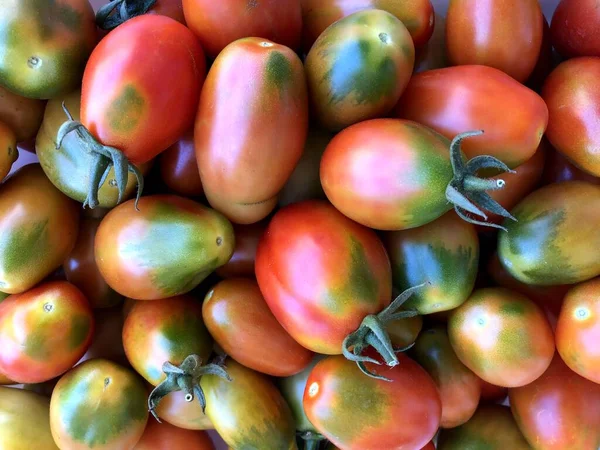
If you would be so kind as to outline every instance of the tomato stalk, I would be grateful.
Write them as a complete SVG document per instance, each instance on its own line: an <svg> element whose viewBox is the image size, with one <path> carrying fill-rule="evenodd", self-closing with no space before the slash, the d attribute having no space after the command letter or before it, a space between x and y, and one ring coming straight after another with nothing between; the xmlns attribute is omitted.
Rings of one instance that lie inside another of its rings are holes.
<svg viewBox="0 0 600 450"><path fill-rule="evenodd" d="M110 2L101 7L96 14L96 23L98 27L104 30L111 30L130 19L137 16L142 15L148 12L156 2L156 0L110 0Z"/></svg>

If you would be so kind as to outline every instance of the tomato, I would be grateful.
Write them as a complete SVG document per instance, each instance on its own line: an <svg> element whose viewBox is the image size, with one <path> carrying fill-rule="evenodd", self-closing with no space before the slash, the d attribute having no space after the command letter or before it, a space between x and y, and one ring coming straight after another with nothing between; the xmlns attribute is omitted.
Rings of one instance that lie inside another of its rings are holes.
<svg viewBox="0 0 600 450"><path fill-rule="evenodd" d="M116 3L112 1L99 8L96 14L96 22L101 29L106 30L111 30L129 19L142 14L155 14L169 17L185 25L186 24L183 11L182 0L155 0L145 1L137 0L130 2L126 2L125 15L120 7L122 3ZM148 4L152 5L148 9Z"/></svg>
<svg viewBox="0 0 600 450"><path fill-rule="evenodd" d="M549 368L540 378L525 386L508 390L513 415L520 429L533 448L542 448L546 450L581 449L597 449L600 444L600 386L581 377L569 369L557 353Z"/></svg>
<svg viewBox="0 0 600 450"><path fill-rule="evenodd" d="M555 48L563 57L567 58L581 56L600 56L600 38L597 33L598 28L600 25L600 14L597 3L593 0L561 0L558 4L553 14L551 24L552 42Z"/></svg>
<svg viewBox="0 0 600 450"><path fill-rule="evenodd" d="M142 198L139 203L140 211L136 211L131 200L116 207L107 214L98 228L95 240L95 259L101 274L111 288L124 296L140 300L154 300L186 293L192 290L216 268L226 263L232 255L235 241L232 225L219 213L187 198L170 195L155 195Z"/></svg>
<svg viewBox="0 0 600 450"><path fill-rule="evenodd" d="M9 173L13 164L17 159L19 155L17 147L17 143L15 134L8 125L0 121L0 183Z"/></svg>
<svg viewBox="0 0 600 450"><path fill-rule="evenodd" d="M123 322L124 320L121 307L113 307L94 311L94 320L95 324L94 335L91 344L86 352L78 363L91 359L100 358L107 359L126 366L129 364L123 347L122 336Z"/></svg>
<svg viewBox="0 0 600 450"><path fill-rule="evenodd" d="M414 45L408 31L402 22L392 14L382 10L367 10L357 12L343 18L331 25L319 36L306 57L305 65L311 105L316 118L325 128L335 131L364 120L382 116L388 113L398 101L412 74L415 57Z"/></svg>
<svg viewBox="0 0 600 450"><path fill-rule="evenodd" d="M208 430L215 429L207 415L202 410L200 403L196 401L189 402L185 398L186 394L182 391L175 391L170 393L162 399L155 410L160 419L179 428L194 430Z"/></svg>
<svg viewBox="0 0 600 450"><path fill-rule="evenodd" d="M463 424L469 420L475 412L479 403L481 390L480 379L459 360L451 346L445 327L441 326L437 326L424 330L419 336L414 346L411 350L411 356L427 371L434 381L439 391L442 407L440 426L444 428L452 428Z"/></svg>
<svg viewBox="0 0 600 450"><path fill-rule="evenodd" d="M183 10L188 26L197 36L209 57L214 58L229 44L239 39L249 37L263 38L294 49L299 47L302 29L302 18L300 0L226 0L222 2L215 2L211 0L183 0Z"/></svg>
<svg viewBox="0 0 600 450"><path fill-rule="evenodd" d="M248 225L233 225L235 237L235 247L232 255L228 262L216 269L216 273L223 278L243 277L254 278L256 252L259 241L263 234L268 222L262 221Z"/></svg>
<svg viewBox="0 0 600 450"><path fill-rule="evenodd" d="M291 49L264 39L248 38L234 42L221 52L212 66L202 91L195 127L195 148L201 180L209 203L235 223L246 224L257 222L267 216L277 204L277 196L294 169L302 154L308 127L308 101L303 66L299 58Z"/></svg>
<svg viewBox="0 0 600 450"><path fill-rule="evenodd" d="M4 87L0 85L0 122L4 122L15 133L17 142L22 142L34 138L41 124L46 103L40 100L23 97L16 94Z"/></svg>
<svg viewBox="0 0 600 450"><path fill-rule="evenodd" d="M568 158L559 152L552 150L547 153L546 162L543 175L543 184L549 184L575 180L585 181L591 183L600 184L600 178L592 175L580 169L569 161Z"/></svg>
<svg viewBox="0 0 600 450"><path fill-rule="evenodd" d="M438 219L423 226L406 230L385 233L382 238L390 259L392 269L393 285L400 292L410 287L428 281L432 284L415 293L403 306L407 308L414 308L421 314L426 314L453 309L463 303L471 293L477 274L479 258L479 242L474 226L462 220L453 212L449 212Z"/></svg>
<svg viewBox="0 0 600 450"><path fill-rule="evenodd" d="M511 211L518 221L506 224L508 232L500 234L498 240L498 253L501 263L510 274L518 280L528 284L547 285L571 284L587 280L600 274L600 259L594 250L600 242L597 231L600 218L597 214L600 210L600 186L578 181L572 181L543 187L530 194Z"/></svg>
<svg viewBox="0 0 600 450"><path fill-rule="evenodd" d="M243 366L228 358L225 363L226 369L233 381L228 381L214 375L204 375L200 382L206 396L206 413L214 425L218 433L228 445L236 449L249 448L256 448L290 450L296 450L294 421L289 407L273 383L265 376Z"/></svg>
<svg viewBox="0 0 600 450"><path fill-rule="evenodd" d="M182 429L167 423L160 423L151 418L146 426L144 433L139 441L133 448L133 450L170 450L174 448L184 448L188 450L214 450L215 448L208 434L203 431L195 431Z"/></svg>
<svg viewBox="0 0 600 450"><path fill-rule="evenodd" d="M525 85L536 92L540 92L543 84L546 78L554 68L554 56L550 32L550 28L547 19L543 16L543 33L542 42L539 55L535 66L531 74L525 83Z"/></svg>
<svg viewBox="0 0 600 450"><path fill-rule="evenodd" d="M423 325L423 318L419 315L411 316L389 321L386 325L385 329L389 336L392 344L395 349L404 349L413 345L422 329Z"/></svg>
<svg viewBox="0 0 600 450"><path fill-rule="evenodd" d="M443 430L440 434L436 450L476 450L484 448L488 450L530 450L531 448L521 433L508 407L499 405L487 405L479 408L471 419L463 425L453 429Z"/></svg>
<svg viewBox="0 0 600 450"><path fill-rule="evenodd" d="M553 332L541 309L532 301L519 293L503 288L483 288L475 291L468 300L451 313L448 324L448 334L452 347L461 361L478 376L488 382L499 386L510 387L522 386L535 380L546 370L550 363L555 349Z"/></svg>
<svg viewBox="0 0 600 450"><path fill-rule="evenodd" d="M133 448L143 434L148 418L145 387L140 378L130 370L104 359L94 359L82 363L65 374L60 380L53 391L50 404L50 425L53 437L59 448L80 449L92 448L100 450Z"/></svg>
<svg viewBox="0 0 600 450"><path fill-rule="evenodd" d="M502 403L506 398L508 394L508 388L494 385L485 381L480 379L481 389L481 394L480 401L483 403Z"/></svg>
<svg viewBox="0 0 600 450"><path fill-rule="evenodd" d="M308 378L304 395L304 409L309 420L324 436L336 445L347 450L359 449L364 450L421 448L433 438L439 426L441 413L440 397L433 381L424 369L404 355L399 354L400 363L393 367L368 363L370 370L393 381L390 382L364 376L355 364L341 356L328 357L316 365ZM406 421L405 426L398 426L396 422L398 417L403 417Z"/></svg>
<svg viewBox="0 0 600 450"><path fill-rule="evenodd" d="M520 82L525 82L533 70L539 57L543 35L543 13L538 0L491 0L483 2L474 0L452 0L449 4L446 25L446 46L449 60L452 65L465 65L478 64L493 67L501 70Z"/></svg>
<svg viewBox="0 0 600 450"><path fill-rule="evenodd" d="M600 176L600 158L597 153L597 149L600 144L600 89L596 82L600 74L600 57L582 57L563 62L547 77L542 90L542 95L548 107L549 113L549 120L546 136L555 148L583 170L595 176Z"/></svg>
<svg viewBox="0 0 600 450"><path fill-rule="evenodd" d="M436 450L433 442L434 441L431 441L426 445L420 450Z"/></svg>
<svg viewBox="0 0 600 450"><path fill-rule="evenodd" d="M183 196L194 197L200 197L203 193L203 189L198 170L194 147L193 128L185 133L183 137L160 155L159 163L160 167L160 172L162 180L169 189L175 193Z"/></svg>
<svg viewBox="0 0 600 450"><path fill-rule="evenodd" d="M243 365L259 372L278 377L289 376L299 372L309 364L313 354L299 344L284 330L270 310L262 295L257 283L253 280L242 278L233 278L220 282L208 292L202 306L202 316L208 330L220 347L230 356Z"/></svg>
<svg viewBox="0 0 600 450"><path fill-rule="evenodd" d="M7 293L21 293L31 288L59 267L75 245L79 217L77 205L65 196L51 184L38 164L30 164L21 168L0 186L0 291Z"/></svg>
<svg viewBox="0 0 600 450"><path fill-rule="evenodd" d="M436 12L434 21L435 25L432 35L426 45L420 48L417 46L415 65L415 72L421 72L434 69L448 67L447 57L445 47L445 28L446 18Z"/></svg>
<svg viewBox="0 0 600 450"><path fill-rule="evenodd" d="M0 429L0 434L2 438L2 450L9 450L34 449L39 450L58 450L51 435L49 420L49 399L29 391L4 387L0 386Z"/></svg>
<svg viewBox="0 0 600 450"><path fill-rule="evenodd" d="M471 130L484 130L484 134L470 139L464 144L463 151L468 158L484 154L488 154L498 158L512 168L517 167L530 159L537 149L548 124L548 109L540 96L501 71L487 66L470 65L431 70L414 75L395 108L395 113L398 117L415 121L432 128L450 139L460 133Z"/></svg>
<svg viewBox="0 0 600 450"><path fill-rule="evenodd" d="M301 0L302 8L303 34L303 46L306 53L324 30L333 23L355 12L372 9L379 9L389 12L399 19L407 28L416 47L422 47L427 43L434 31L435 18L433 6L429 0L414 0L407 2L399 2L391 0Z"/></svg>
<svg viewBox="0 0 600 450"><path fill-rule="evenodd" d="M8 378L8 377L1 373L0 374L0 386L6 385L10 385L17 384L12 380Z"/></svg>

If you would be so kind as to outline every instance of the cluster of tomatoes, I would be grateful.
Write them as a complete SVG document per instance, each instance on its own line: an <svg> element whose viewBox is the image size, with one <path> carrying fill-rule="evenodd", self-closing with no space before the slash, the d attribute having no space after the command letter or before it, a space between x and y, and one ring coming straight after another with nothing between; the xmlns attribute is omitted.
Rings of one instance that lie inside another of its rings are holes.
<svg viewBox="0 0 600 450"><path fill-rule="evenodd" d="M597 450L600 445L600 13L595 0L561 0L549 25L537 0L450 0L446 16L436 15L431 0L114 0L102 6L87 0L0 0L0 385L0 449L213 450L217 434L233 450L431 450ZM18 146L40 160L17 168Z"/></svg>

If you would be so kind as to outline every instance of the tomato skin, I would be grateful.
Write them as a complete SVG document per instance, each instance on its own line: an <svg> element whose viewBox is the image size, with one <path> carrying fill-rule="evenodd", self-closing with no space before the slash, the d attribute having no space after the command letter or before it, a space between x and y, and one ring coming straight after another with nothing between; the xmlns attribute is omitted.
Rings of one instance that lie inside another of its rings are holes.
<svg viewBox="0 0 600 450"><path fill-rule="evenodd" d="M393 320L387 323L385 329L389 336L394 348L399 349L405 348L413 344L416 340L423 327L423 318L419 315L415 316Z"/></svg>
<svg viewBox="0 0 600 450"><path fill-rule="evenodd" d="M66 197L51 184L38 164L30 164L21 168L0 186L0 288L3 292L12 294L24 292L34 286L60 266L75 244L79 218L77 204Z"/></svg>
<svg viewBox="0 0 600 450"><path fill-rule="evenodd" d="M146 390L142 381L134 372L110 361L102 359L95 359L84 362L63 375L53 391L50 404L50 425L53 438L59 447L80 450L92 448L100 450L119 449L130 449L138 442L144 431L148 417L146 401Z"/></svg>
<svg viewBox="0 0 600 450"><path fill-rule="evenodd" d="M34 138L41 124L44 113L46 102L39 100L23 97L16 94L4 87L0 85L0 121L5 123L15 133L17 142L22 142Z"/></svg>
<svg viewBox="0 0 600 450"><path fill-rule="evenodd" d="M266 220L248 225L240 225L234 224L233 227L235 235L235 246L233 254L227 263L215 270L216 274L223 278L230 278L239 277L254 278L255 270L255 260L258 243L264 232L268 223Z"/></svg>
<svg viewBox="0 0 600 450"><path fill-rule="evenodd" d="M564 155L557 151L553 150L548 152L544 168L543 179L543 185L576 180L590 182L588 183L600 184L600 178L592 175L582 170L570 162Z"/></svg>
<svg viewBox="0 0 600 450"><path fill-rule="evenodd" d="M600 386L578 375L567 367L557 353L550 366L542 376L533 382L523 387L509 389L509 396L512 413L521 431L534 449L552 450L597 448L600 444Z"/></svg>
<svg viewBox="0 0 600 450"><path fill-rule="evenodd" d="M434 441L431 441L426 445L420 450L436 450L433 442Z"/></svg>
<svg viewBox="0 0 600 450"><path fill-rule="evenodd" d="M396 117L415 121L433 129L450 139L467 130L484 130L484 134L464 141L461 147L468 159L478 155L488 155L495 156L512 168L517 167L529 159L537 150L548 123L548 109L540 96L501 71L490 67L478 65L466 65L426 71L413 76L407 86L395 109Z"/></svg>
<svg viewBox="0 0 600 450"><path fill-rule="evenodd" d="M439 394L433 381L423 368L403 354L398 354L399 364L393 367L366 363L367 369L392 380L392 382L366 377L354 363L341 356L331 356L319 362L315 367L308 378L304 395L304 409L309 420L324 436L336 445L347 450L361 450L420 448L428 443L434 436L440 423L441 405ZM410 417L410 426L402 427L394 426L396 417Z"/></svg>
<svg viewBox="0 0 600 450"><path fill-rule="evenodd" d="M214 450L215 448L208 434L203 431L195 431L182 429L167 423L160 423L150 417L146 426L144 433L139 441L133 448L133 450L168 450L182 448L189 450Z"/></svg>
<svg viewBox="0 0 600 450"><path fill-rule="evenodd" d="M98 228L95 240L95 258L100 272L110 287L124 296L140 300L156 300L187 293L193 289L217 267L224 264L232 255L234 246L233 227L220 213L186 198L170 195L153 195L141 198L139 202L140 211L136 211L132 200L121 204L107 214Z"/></svg>
<svg viewBox="0 0 600 450"><path fill-rule="evenodd" d="M399 293L408 288L429 281L431 285L425 287L411 296L403 306L409 309L415 309L421 314L427 314L454 309L466 300L474 287L478 269L479 257L479 242L474 226L464 221L451 211L434 221L420 227L399 231L387 232L381 236L392 264L392 277L394 286Z"/></svg>
<svg viewBox="0 0 600 450"><path fill-rule="evenodd" d="M147 162L174 143L192 126L201 88L206 72L206 64L203 50L191 31L173 19L160 15L142 15L129 20L109 33L92 52L83 76L81 103L81 122L101 143L121 150L132 164L141 164ZM112 51L117 47L119 52Z"/></svg>
<svg viewBox="0 0 600 450"><path fill-rule="evenodd" d="M214 375L204 375L201 379L200 384L205 393L207 402L206 413L214 425L218 433L228 445L234 448L263 448L287 450L297 450L295 438L295 428L291 410L273 383L265 376L243 366L228 357L225 363L225 368L232 379L230 382Z"/></svg>
<svg viewBox="0 0 600 450"><path fill-rule="evenodd" d="M503 400L505 400L508 394L508 388L494 385L485 381L480 379L481 389L481 395L480 399L481 403L502 403Z"/></svg>
<svg viewBox="0 0 600 450"><path fill-rule="evenodd" d="M157 0L155 4L150 9L146 14L154 14L166 16L171 18L184 25L186 25L186 23L183 9L182 0Z"/></svg>
<svg viewBox="0 0 600 450"><path fill-rule="evenodd" d="M442 408L440 427L445 428L451 428L461 425L469 420L475 412L479 403L481 390L480 379L459 360L451 346L445 327L437 326L424 330L418 337L414 347L410 351L412 356L430 375L438 388L441 400Z"/></svg>
<svg viewBox="0 0 600 450"><path fill-rule="evenodd" d="M493 0L484 2L473 0L451 0L448 7L446 22L446 48L451 65L468 65L477 64L493 67L501 70L520 82L526 81L536 65L542 44L543 32L543 13L538 0Z"/></svg>
<svg viewBox="0 0 600 450"><path fill-rule="evenodd" d="M504 222L508 232L498 234L498 254L503 267L516 279L525 283L545 286L550 285L571 284L587 280L600 274L600 259L592 248L597 248L596 243L600 244L598 239L597 228L600 218L597 213L600 207L600 186L578 181L572 181L545 186L531 193L510 212L518 221Z"/></svg>
<svg viewBox="0 0 600 450"><path fill-rule="evenodd" d="M50 432L49 415L50 400L36 393L19 389L9 388L0 386L0 414L2 421L0 425L0 434L2 438L2 450L18 450L25 449L48 450L58 450Z"/></svg>
<svg viewBox="0 0 600 450"><path fill-rule="evenodd" d="M199 197L204 193L198 170L194 146L193 128L185 132L184 136L162 153L159 160L161 178L167 187L176 194L189 197Z"/></svg>
<svg viewBox="0 0 600 450"><path fill-rule="evenodd" d="M155 410L160 419L179 428L194 430L208 430L215 429L208 416L204 414L198 401L186 402L184 391L176 391L170 393L161 400Z"/></svg>
<svg viewBox="0 0 600 450"><path fill-rule="evenodd" d="M240 363L252 369L265 374L278 377L289 376L299 372L307 366L312 359L313 353L298 344L283 328L272 314L261 293L257 283L253 280L241 278L233 278L220 282L208 292L202 306L202 316L208 330L220 347L230 356Z"/></svg>
<svg viewBox="0 0 600 450"><path fill-rule="evenodd" d="M123 323L124 319L121 307L113 307L98 310L94 310L94 320L95 324L94 335L91 344L83 356L78 363L97 358L103 358L125 366L129 365L123 346L122 337Z"/></svg>
<svg viewBox="0 0 600 450"><path fill-rule="evenodd" d="M17 143L15 134L8 125L0 121L0 183L9 173L13 164L18 159L18 154Z"/></svg>
<svg viewBox="0 0 600 450"><path fill-rule="evenodd" d="M600 25L600 12L597 7L597 3L592 0L561 0L558 4L553 14L551 24L552 42L555 48L563 57L568 58L583 56L600 56L600 39L597 33L598 28Z"/></svg>
<svg viewBox="0 0 600 450"><path fill-rule="evenodd" d="M401 21L388 12L380 10L368 10L357 12L343 18L331 25L319 36L306 57L305 66L310 99L313 113L323 127L332 131L340 130L355 123L385 115L391 110L400 97L412 74L415 57L414 45L408 31Z"/></svg>
<svg viewBox="0 0 600 450"><path fill-rule="evenodd" d="M347 335L357 329L366 315L378 313L391 302L391 267L384 247L375 233L345 217L329 204L322 201L307 201L290 205L279 210L272 218L259 244L256 259L256 276L261 292L274 315L284 328L297 342L316 353L327 354L341 354L343 341Z"/></svg>
<svg viewBox="0 0 600 450"><path fill-rule="evenodd" d="M246 38L230 44L219 55L212 66L202 90L195 128L195 148L201 180L209 203L235 223L248 224L256 222L267 216L276 205L277 197L301 156L308 128L308 101L304 71L301 60L291 49L264 39Z"/></svg>
<svg viewBox="0 0 600 450"><path fill-rule="evenodd" d="M465 424L456 428L444 430L440 433L437 450L477 450L483 448L487 450L530 450L531 448L521 433L508 407L499 405L486 405L479 408L471 419Z"/></svg>
<svg viewBox="0 0 600 450"><path fill-rule="evenodd" d="M497 386L512 387L523 386L538 378L548 367L552 359L555 349L553 332L543 312L535 303L519 293L502 288L484 288L475 291L468 300L450 314L448 325L448 335L453 349L461 362L482 379Z"/></svg>

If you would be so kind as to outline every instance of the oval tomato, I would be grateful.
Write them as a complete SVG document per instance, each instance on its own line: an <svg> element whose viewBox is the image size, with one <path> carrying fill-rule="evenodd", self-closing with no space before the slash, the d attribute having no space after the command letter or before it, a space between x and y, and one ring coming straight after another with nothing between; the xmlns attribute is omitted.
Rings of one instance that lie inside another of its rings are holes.
<svg viewBox="0 0 600 450"><path fill-rule="evenodd" d="M44 113L46 102L35 99L23 97L16 94L4 87L0 85L0 121L5 123L15 133L17 142L27 141L34 138L41 124Z"/></svg>
<svg viewBox="0 0 600 450"><path fill-rule="evenodd" d="M414 45L408 31L402 22L393 15L385 11L376 9L357 12L343 18L331 25L319 36L306 57L305 66L312 109L319 122L326 128L335 131L364 120L379 117L388 113L398 101L412 74L415 57Z"/></svg>
<svg viewBox="0 0 600 450"><path fill-rule="evenodd" d="M370 370L393 381L390 382L364 376L355 364L341 356L328 357L317 364L308 378L304 395L304 409L309 420L325 437L338 446L347 450L376 450L386 448L421 448L433 438L439 426L441 413L441 402L436 386L425 370L401 353L399 357L400 363L393 367L368 363ZM398 417L410 418L410 426L398 426L394 423Z"/></svg>
<svg viewBox="0 0 600 450"><path fill-rule="evenodd" d="M235 237L235 246L232 257L222 266L216 269L216 274L223 278L243 277L254 278L255 270L255 260L258 243L264 232L268 222L262 221L253 224L245 225L240 225L234 224L233 226Z"/></svg>
<svg viewBox="0 0 600 450"><path fill-rule="evenodd" d="M214 426L208 417L203 411L199 402L195 401L190 402L186 400L186 394L182 391L176 391L170 393L163 398L158 405L155 411L160 419L179 428L194 430L209 430L214 429Z"/></svg>
<svg viewBox="0 0 600 450"><path fill-rule="evenodd" d="M308 104L303 67L299 57L288 48L263 39L249 38L234 42L221 52L212 66L202 91L195 127L195 144L197 161L204 190L210 204L234 222L242 224L254 223L266 217L276 205L277 197L301 156L308 128Z"/></svg>
<svg viewBox="0 0 600 450"><path fill-rule="evenodd" d="M549 366L555 349L553 332L542 310L533 302L519 293L502 288L484 288L474 292L468 300L450 314L448 325L448 334L452 347L461 361L478 376L488 382L499 386L512 387L523 386L538 378Z"/></svg>
<svg viewBox="0 0 600 450"><path fill-rule="evenodd" d="M600 258L594 250L600 243L600 236L597 232L600 221L600 186L578 181L571 181L543 187L531 193L510 212L518 219L514 222L505 223L508 232L499 234L498 243L498 253L501 263L510 274L518 280L528 284L547 285L571 284L587 280L600 274Z"/></svg>
<svg viewBox="0 0 600 450"><path fill-rule="evenodd" d="M236 449L249 448L256 448L288 450L296 450L294 421L289 407L273 383L265 376L243 366L228 358L225 363L225 368L231 377L232 381L227 381L222 378L212 375L204 375L200 382L206 396L206 413L214 425L218 433L228 445Z"/></svg>
<svg viewBox="0 0 600 450"><path fill-rule="evenodd" d="M78 209L75 203L54 187L46 177L39 164L30 164L21 168L0 186L0 290L6 293L21 293L31 288L59 267L72 249L77 238L78 216Z"/></svg>
<svg viewBox="0 0 600 450"><path fill-rule="evenodd" d="M540 96L499 70L485 66L469 65L432 70L413 75L395 109L397 117L412 120L432 128L450 139L460 133L472 130L484 130L484 134L470 139L464 143L463 150L468 158L484 154L494 156L513 168L522 164L534 154L539 145L548 123L548 109Z"/></svg>
<svg viewBox="0 0 600 450"><path fill-rule="evenodd" d="M139 441L133 448L133 450L168 450L175 449L200 450L214 450L215 448L208 434L203 431L195 431L182 429L167 423L160 423L155 420L150 418L146 426L144 433Z"/></svg>
<svg viewBox="0 0 600 450"><path fill-rule="evenodd" d="M474 226L462 220L453 212L448 212L437 220L413 229L385 233L382 238L391 262L393 286L400 292L410 287L428 281L432 283L413 295L403 306L409 309L415 309L421 314L427 314L454 309L465 301L471 293L477 274L479 259L479 242Z"/></svg>
<svg viewBox="0 0 600 450"><path fill-rule="evenodd" d="M0 183L9 173L13 164L17 159L19 155L17 147L17 143L15 133L4 123L0 121Z"/></svg>
<svg viewBox="0 0 600 450"><path fill-rule="evenodd" d="M439 391L442 408L440 427L445 428L451 428L461 425L469 420L475 412L479 403L481 390L480 379L459 360L451 346L445 327L437 326L425 330L420 334L414 346L411 350L411 354L418 363L427 371L434 381Z"/></svg>
<svg viewBox="0 0 600 450"><path fill-rule="evenodd" d="M186 198L170 195L155 195L142 198L139 203L140 211L136 211L131 200L118 206L107 214L98 228L95 240L95 258L100 272L110 287L124 296L140 300L155 300L186 293L192 290L216 268L228 261L233 252L235 238L231 224L218 212Z"/></svg>
<svg viewBox="0 0 600 450"><path fill-rule="evenodd" d="M90 346L78 363L91 359L100 358L107 359L126 366L129 364L123 346L122 337L123 323L124 319L121 307L113 307L94 311L94 320L95 324L94 331L94 336Z"/></svg>
<svg viewBox="0 0 600 450"><path fill-rule="evenodd" d="M473 0L452 0L449 4L446 23L446 46L449 60L452 65L468 65L475 64L489 66L501 70L520 82L527 80L536 65L542 44L543 30L543 13L538 0L489 0L484 2Z"/></svg>
<svg viewBox="0 0 600 450"><path fill-rule="evenodd" d="M126 14L124 15L119 3L110 2L99 8L96 14L96 22L99 27L104 30L111 30L129 19L142 14L155 14L169 17L185 25L186 24L183 11L182 0L156 0L151 2L152 6L146 11L148 2L138 1L128 2L125 9Z"/></svg>
<svg viewBox="0 0 600 450"><path fill-rule="evenodd" d="M509 390L510 405L515 419L521 431L532 446L546 450L581 449L597 449L600 444L600 386L581 377L567 367L557 353L550 366L540 378L525 386Z"/></svg>
<svg viewBox="0 0 600 450"><path fill-rule="evenodd" d="M600 56L600 37L597 32L600 25L600 12L596 0L561 0L558 4L553 14L551 24L552 42L555 48L563 57L568 58L582 56Z"/></svg>
<svg viewBox="0 0 600 450"><path fill-rule="evenodd" d="M53 437L59 448L82 449L92 448L100 450L133 448L143 434L148 418L145 387L140 378L133 372L107 360L95 359L84 362L68 372L60 379L52 394L50 405L50 425Z"/></svg>
<svg viewBox="0 0 600 450"><path fill-rule="evenodd" d="M550 184L576 180L589 182L590 183L600 184L600 177L596 177L582 170L576 166L565 156L561 153L553 149L547 153L543 176L543 184Z"/></svg>
<svg viewBox="0 0 600 450"><path fill-rule="evenodd" d="M191 197L199 197L204 193L198 170L194 146L193 128L186 132L182 138L162 153L159 160L161 179L170 190L179 195Z"/></svg>
<svg viewBox="0 0 600 450"><path fill-rule="evenodd" d="M208 292L202 306L202 316L208 330L220 347L230 356L243 365L259 372L278 377L289 376L299 372L309 364L313 354L299 344L284 330L270 310L255 280L240 278L233 278L220 282Z"/></svg>

